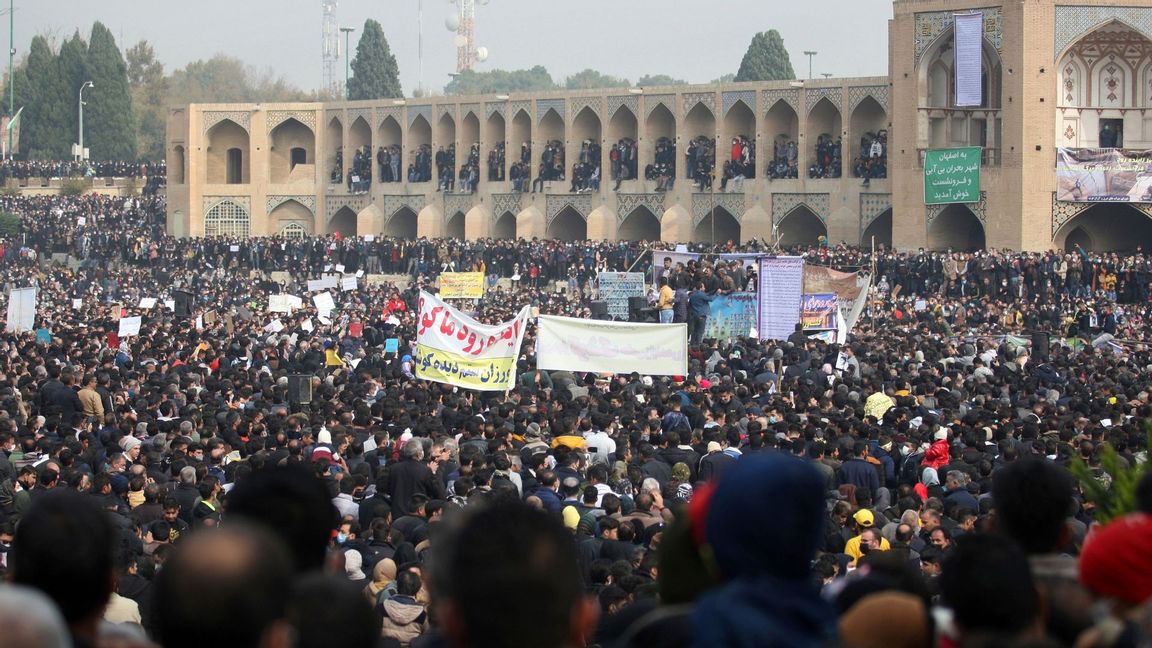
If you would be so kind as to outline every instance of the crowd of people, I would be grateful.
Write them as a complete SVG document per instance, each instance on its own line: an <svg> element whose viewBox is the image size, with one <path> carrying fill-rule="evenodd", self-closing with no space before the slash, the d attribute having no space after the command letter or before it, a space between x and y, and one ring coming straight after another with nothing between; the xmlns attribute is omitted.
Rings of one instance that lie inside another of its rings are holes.
<svg viewBox="0 0 1152 648"><path fill-rule="evenodd" d="M815 159L809 167L809 178L840 178L842 174L841 149L842 139L838 136L834 138L828 134L819 135L815 147Z"/></svg>
<svg viewBox="0 0 1152 648"><path fill-rule="evenodd" d="M117 178L149 178L166 176L166 162L144 162L112 161L68 160L63 161L47 160L23 160L8 158L0 162L0 185L5 185L10 178L22 181L34 178L61 178L84 177Z"/></svg>
<svg viewBox="0 0 1152 648"><path fill-rule="evenodd" d="M572 166L570 193L585 193L599 190L601 175L601 147L599 143L592 140L584 140L581 145L581 149L577 160Z"/></svg>
<svg viewBox="0 0 1152 648"><path fill-rule="evenodd" d="M407 168L407 178L410 183L428 182L432 180L432 158L431 146L427 144L420 144L412 154L413 159Z"/></svg>
<svg viewBox="0 0 1152 648"><path fill-rule="evenodd" d="M716 158L716 139L705 135L700 135L691 140L686 151L686 168L687 178L697 185L698 189L702 191L712 187Z"/></svg>
<svg viewBox="0 0 1152 648"><path fill-rule="evenodd" d="M855 177L864 179L866 186L872 178L887 178L887 131L882 129L875 133L867 133L861 138L860 147L860 153L855 163L853 170Z"/></svg>
<svg viewBox="0 0 1152 648"><path fill-rule="evenodd" d="M727 191L728 183L732 183L734 192L741 192L743 188L743 180L755 178L755 143L743 134L733 138L730 153L730 158L724 163L720 185L721 191Z"/></svg>
<svg viewBox="0 0 1152 648"><path fill-rule="evenodd" d="M380 146L377 151L376 158L380 181L385 183L392 182L400 182L404 179L400 172L403 159L402 154L402 147L398 144L394 144L387 146Z"/></svg>
<svg viewBox="0 0 1152 648"><path fill-rule="evenodd" d="M487 162L488 171L487 176L488 181L493 182L501 182L505 181L506 173L506 166L505 143L501 141L497 143L488 155Z"/></svg>
<svg viewBox="0 0 1152 648"><path fill-rule="evenodd" d="M1100 483L1133 486L1126 472L1146 466L1152 399L1152 258L1137 252L892 251L812 244L779 250L762 241L688 246L706 257L681 266L662 260L660 243L402 239L353 237L176 239L165 236L163 196L2 197L0 208L22 215L22 234L3 241L4 288L38 287L36 325L0 336L0 559L8 584L0 588L0 620L16 645L93 645L504 646L1141 646L1149 640L1152 617L1152 477L1126 495L1136 512L1115 515L1068 473L1080 461ZM419 380L420 289L433 290L442 270L476 270L491 277L485 298L462 306L481 323L508 321L526 303L544 313L590 318L597 271L642 271L693 333L687 374L675 376L605 375L538 368L533 324L517 356L517 387L506 392L474 392ZM703 335L712 298L758 285L748 260L710 256L717 252L801 253L810 264L875 274L876 289L846 343L830 343L799 330L785 340L715 340ZM403 276L333 293L335 312L317 312L305 283L336 267ZM290 313L268 313L270 296L287 292L305 299ZM178 290L195 295L187 317L166 303ZM140 333L120 335L119 319L141 316ZM1051 333L1050 348L1032 346L1033 331Z"/></svg>
<svg viewBox="0 0 1152 648"><path fill-rule="evenodd" d="M796 141L786 136L782 135L776 138L773 147L773 157L768 166L768 175L770 179L796 179L798 175L798 146Z"/></svg>
<svg viewBox="0 0 1152 648"><path fill-rule="evenodd" d="M619 191L620 183L626 180L633 180L637 178L638 164L637 143L634 139L626 137L619 140L611 149L609 153L612 180L616 183L615 190Z"/></svg>

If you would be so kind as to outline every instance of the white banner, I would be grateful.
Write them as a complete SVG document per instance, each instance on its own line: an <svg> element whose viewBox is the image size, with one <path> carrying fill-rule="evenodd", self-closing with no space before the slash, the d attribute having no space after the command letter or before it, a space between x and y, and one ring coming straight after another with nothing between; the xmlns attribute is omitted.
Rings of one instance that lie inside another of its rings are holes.
<svg viewBox="0 0 1152 648"><path fill-rule="evenodd" d="M35 323L38 288L33 287L13 289L8 296L7 320L7 327L10 332L17 332L34 329Z"/></svg>
<svg viewBox="0 0 1152 648"><path fill-rule="evenodd" d="M524 306L514 319L497 325L482 324L433 295L422 291L420 295L417 325L417 347L414 356L417 377L424 379L482 391L505 391L515 387L515 367L531 311L530 307Z"/></svg>
<svg viewBox="0 0 1152 648"><path fill-rule="evenodd" d="M760 260L758 278L760 303L757 329L761 339L785 340L795 329L795 325L800 321L803 285L804 261L802 257L765 257Z"/></svg>
<svg viewBox="0 0 1152 648"><path fill-rule="evenodd" d="M688 341L686 324L654 324L604 321L541 315L538 319L538 331L537 364L539 369L617 373L627 374L636 371L648 375L683 375L687 373L688 359L687 351Z"/></svg>
<svg viewBox="0 0 1152 648"><path fill-rule="evenodd" d="M955 72L955 105L961 107L982 106L982 59L983 13L954 14L955 30L954 66Z"/></svg>
<svg viewBox="0 0 1152 648"><path fill-rule="evenodd" d="M141 330L142 318L139 316L120 318L119 323L118 336L122 338L132 336L139 335Z"/></svg>
<svg viewBox="0 0 1152 648"><path fill-rule="evenodd" d="M268 312L290 313L297 309L302 308L303 302L301 298L290 294L278 294L269 296Z"/></svg>

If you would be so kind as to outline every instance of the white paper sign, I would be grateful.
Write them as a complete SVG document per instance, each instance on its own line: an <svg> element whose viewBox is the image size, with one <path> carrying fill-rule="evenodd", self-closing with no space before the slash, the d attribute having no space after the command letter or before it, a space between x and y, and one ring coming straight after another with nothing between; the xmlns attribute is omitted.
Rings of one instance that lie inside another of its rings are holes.
<svg viewBox="0 0 1152 648"><path fill-rule="evenodd" d="M81 227L85 226L86 224L86 217L78 217L77 220L77 225Z"/></svg>
<svg viewBox="0 0 1152 648"><path fill-rule="evenodd" d="M172 310L176 309L175 308L175 300L164 300L164 305L167 309Z"/></svg>
<svg viewBox="0 0 1152 648"><path fill-rule="evenodd" d="M360 278L364 276L364 270L358 270L355 275L358 278Z"/></svg>
<svg viewBox="0 0 1152 648"><path fill-rule="evenodd" d="M310 332L314 331L314 326L312 318L307 318L302 322L301 327L303 331Z"/></svg>
<svg viewBox="0 0 1152 648"><path fill-rule="evenodd" d="M25 330L33 330L35 325L38 288L34 287L13 289L9 295L7 315L6 322L9 330L17 332Z"/></svg>
<svg viewBox="0 0 1152 648"><path fill-rule="evenodd" d="M155 298L141 298L138 304L138 308L145 309L150 309L154 308L158 300Z"/></svg>
<svg viewBox="0 0 1152 648"><path fill-rule="evenodd" d="M376 237L372 234L368 234L363 237L365 241L370 242L374 241Z"/></svg>
<svg viewBox="0 0 1152 648"><path fill-rule="evenodd" d="M269 298L268 312L290 313L294 310L302 306L302 299L293 295L288 294L270 295Z"/></svg>
<svg viewBox="0 0 1152 648"><path fill-rule="evenodd" d="M333 296L327 292L312 296L314 304L322 318L322 319L330 314L336 308Z"/></svg>
<svg viewBox="0 0 1152 648"><path fill-rule="evenodd" d="M336 264L335 267L336 272L343 274L345 271L345 265L341 264Z"/></svg>
<svg viewBox="0 0 1152 648"><path fill-rule="evenodd" d="M204 328L203 317L202 315L197 315L195 322L195 327L199 330Z"/></svg>
<svg viewBox="0 0 1152 648"><path fill-rule="evenodd" d="M72 299L72 305L73 309L78 310L82 308L83 299Z"/></svg>
<svg viewBox="0 0 1152 648"><path fill-rule="evenodd" d="M340 285L341 291L353 291L358 288L357 279L356 277L348 277L341 280L341 284Z"/></svg>
<svg viewBox="0 0 1152 648"><path fill-rule="evenodd" d="M278 317L272 321L264 327L264 332L278 333L284 329L284 325Z"/></svg>
<svg viewBox="0 0 1152 648"><path fill-rule="evenodd" d="M120 338L131 336L139 335L141 327L142 318L139 315L134 317L129 317L121 318L119 322L119 327L118 334Z"/></svg>
<svg viewBox="0 0 1152 648"><path fill-rule="evenodd" d="M239 252L241 246L237 245L230 245L229 247L229 251L232 252Z"/></svg>

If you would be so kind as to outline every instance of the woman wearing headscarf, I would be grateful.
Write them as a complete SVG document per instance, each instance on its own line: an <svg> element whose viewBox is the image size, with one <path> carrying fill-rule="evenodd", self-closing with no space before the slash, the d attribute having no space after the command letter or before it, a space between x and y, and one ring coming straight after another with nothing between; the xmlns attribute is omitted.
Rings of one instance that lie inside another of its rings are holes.
<svg viewBox="0 0 1152 648"><path fill-rule="evenodd" d="M376 563L372 573L372 580L364 587L363 592L369 603L375 606L381 604L396 594L396 585L397 565L391 558L385 558Z"/></svg>

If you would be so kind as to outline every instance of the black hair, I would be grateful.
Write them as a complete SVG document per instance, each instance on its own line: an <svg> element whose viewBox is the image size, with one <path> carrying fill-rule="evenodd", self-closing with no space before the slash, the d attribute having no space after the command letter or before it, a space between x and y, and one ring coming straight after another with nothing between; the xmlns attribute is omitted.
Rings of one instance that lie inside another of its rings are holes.
<svg viewBox="0 0 1152 648"><path fill-rule="evenodd" d="M957 623L967 632L983 632L1013 636L1021 632L1035 621L1039 612L1039 596L1034 584L1029 564L1023 551L1008 538L987 534L968 534L957 540L954 550L945 557L940 582L943 600L953 610Z"/></svg>
<svg viewBox="0 0 1152 648"><path fill-rule="evenodd" d="M993 474L993 497L995 504L996 523L999 530L1016 542L1029 554L1040 554L1055 550L1061 542L1061 535L1073 501L1073 483L1066 470L1048 461L1029 457L1020 459L1001 468Z"/></svg>

